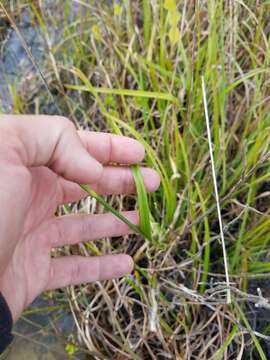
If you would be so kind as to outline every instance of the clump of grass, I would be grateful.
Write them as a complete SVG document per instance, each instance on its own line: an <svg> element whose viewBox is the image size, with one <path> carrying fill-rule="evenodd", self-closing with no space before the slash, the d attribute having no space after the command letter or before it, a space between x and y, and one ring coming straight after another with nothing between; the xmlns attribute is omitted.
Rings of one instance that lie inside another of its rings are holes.
<svg viewBox="0 0 270 360"><path fill-rule="evenodd" d="M87 243L69 251L89 255L104 253L127 252L137 261L134 273L126 279L93 284L68 289L71 307L78 329L78 341L94 358L156 359L160 357L175 359L226 359L239 357L267 358L269 330L265 323L256 327L249 313L265 314L268 304L263 287L260 295L254 294L253 286L260 287L259 278L269 279L269 249L270 232L269 205L270 144L269 91L269 45L268 2L238 1L205 0L198 2L178 0L144 2L124 0L112 4L102 1L75 1L77 14L70 1L57 1L50 5L28 10L33 20L48 40L52 27L62 28L63 37L59 42L50 45L50 60L48 64L50 87L62 112L79 127L112 132L132 136L142 142L146 149L146 165L154 167L161 174L161 189L147 199L138 169L133 168L138 196L100 198L87 187L93 199L67 207L63 211L113 211L117 217L121 210L132 207L137 198L141 218L140 229L136 228L138 235L116 241L107 239L91 244ZM217 175L220 210L223 222L224 242L227 251L232 303L227 305L228 282L224 273L224 252L220 243L220 231L213 185L201 82L201 75L205 78L208 111L211 124L214 169ZM42 87L36 96L21 94L21 101L28 104L29 112L38 103L47 103Z"/></svg>

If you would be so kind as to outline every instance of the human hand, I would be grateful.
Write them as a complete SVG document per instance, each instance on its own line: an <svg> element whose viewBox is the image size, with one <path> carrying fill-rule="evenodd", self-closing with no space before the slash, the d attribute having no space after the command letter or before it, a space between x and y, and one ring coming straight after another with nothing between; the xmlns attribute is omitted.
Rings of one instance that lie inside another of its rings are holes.
<svg viewBox="0 0 270 360"><path fill-rule="evenodd" d="M94 257L71 256L51 258L50 253L52 248L110 236L118 236L132 233L127 226L111 214L93 215L70 215L56 218L54 214L58 205L76 201L86 196L85 192L79 187L78 183L88 183L98 194L125 194L135 192L135 186L131 171L128 167L110 166L110 163L125 165L140 162L144 156L144 147L133 139L102 133L83 131L77 132L72 123L65 118L48 116L24 116L2 115L0 119L0 201L1 205L0 226L0 289L10 307L14 322L18 318L23 310L43 291L82 283L115 278L129 273L133 267L133 262L130 256L123 254ZM153 170L143 167L142 172L147 191L155 191L159 185L159 175ZM135 210L123 213L133 223L138 224L138 217Z"/></svg>

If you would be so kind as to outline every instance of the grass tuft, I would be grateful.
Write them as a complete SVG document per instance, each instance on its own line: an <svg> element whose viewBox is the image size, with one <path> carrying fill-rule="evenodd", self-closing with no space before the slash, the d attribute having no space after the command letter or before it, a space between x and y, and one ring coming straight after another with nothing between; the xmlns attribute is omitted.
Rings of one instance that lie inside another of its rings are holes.
<svg viewBox="0 0 270 360"><path fill-rule="evenodd" d="M57 108L79 128L110 132L134 137L144 145L146 150L145 166L155 167L161 178L161 188L155 193L147 196L138 167L132 167L138 195L100 197L87 185L82 186L91 196L77 204L67 204L59 209L59 214L110 211L132 228L137 235L118 239L106 239L59 250L60 254L79 254L87 256L125 252L133 256L136 264L134 274L124 279L68 288L68 299L80 335L73 334L72 344L98 359L155 359L159 358L200 360L245 358L262 359L269 357L270 330L267 321L269 308L268 297L270 263L269 252L270 230L269 183L270 167L269 64L270 52L269 1L238 1L206 0L198 1L176 0L63 1L31 2L19 0L1 5L0 16L13 25L12 35L17 34L31 61L37 64L31 73L8 83L14 113L54 113ZM29 19L28 28L33 27L44 38L42 58L34 59L23 28L24 18ZM137 202L141 226L132 224L120 214L122 210L135 208ZM9 39L1 45L1 54L8 59ZM51 295L57 300L68 300L60 291ZM202 74L207 85L207 101L201 81ZM205 124L205 109L209 120L208 133ZM227 305L230 288L231 304ZM41 78L39 69L46 69ZM50 93L45 89L44 78Z"/></svg>

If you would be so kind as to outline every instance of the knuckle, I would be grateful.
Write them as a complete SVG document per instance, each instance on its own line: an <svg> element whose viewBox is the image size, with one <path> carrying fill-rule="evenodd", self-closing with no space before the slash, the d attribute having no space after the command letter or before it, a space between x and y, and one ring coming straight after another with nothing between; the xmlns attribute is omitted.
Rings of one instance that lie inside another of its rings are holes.
<svg viewBox="0 0 270 360"><path fill-rule="evenodd" d="M122 192L125 193L129 193L130 189L130 182L131 178L130 174L131 175L129 170L127 169L123 169L122 182Z"/></svg>
<svg viewBox="0 0 270 360"><path fill-rule="evenodd" d="M101 264L102 262L100 257L95 258L97 259L96 268L96 277L97 281L102 280L103 280L102 273L102 264Z"/></svg>
<svg viewBox="0 0 270 360"><path fill-rule="evenodd" d="M84 241L88 240L93 231L93 224L89 216L83 216L80 222L79 231L79 237Z"/></svg>
<svg viewBox="0 0 270 360"><path fill-rule="evenodd" d="M138 225L139 225L140 219L139 213L136 209L134 212L134 217L133 222Z"/></svg>
<svg viewBox="0 0 270 360"><path fill-rule="evenodd" d="M59 222L58 218L57 220L53 221L50 227L51 241L51 243L52 247L56 247L60 244L62 244L65 236L64 233L63 228Z"/></svg>
<svg viewBox="0 0 270 360"><path fill-rule="evenodd" d="M112 229L114 233L117 232L117 229L118 231L120 227L123 226L124 223L120 221L119 220L116 216L111 216L111 223Z"/></svg>
<svg viewBox="0 0 270 360"><path fill-rule="evenodd" d="M61 128L61 129L75 131L75 127L74 125L68 118L63 116L58 116L58 115L54 117L57 123L58 123Z"/></svg>
<svg viewBox="0 0 270 360"><path fill-rule="evenodd" d="M79 261L74 261L71 267L70 272L70 284L77 284L80 278L81 272L82 272L81 265Z"/></svg>
<svg viewBox="0 0 270 360"><path fill-rule="evenodd" d="M112 155L113 151L113 141L112 136L108 135L106 137L106 146L107 150L106 153L105 151L106 155L105 163L110 163L112 161L113 153Z"/></svg>

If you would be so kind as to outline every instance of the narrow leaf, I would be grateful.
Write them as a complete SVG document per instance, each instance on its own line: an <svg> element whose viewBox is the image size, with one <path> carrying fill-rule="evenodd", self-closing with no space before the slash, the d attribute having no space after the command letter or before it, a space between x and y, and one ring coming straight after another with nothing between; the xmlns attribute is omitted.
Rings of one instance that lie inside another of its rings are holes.
<svg viewBox="0 0 270 360"><path fill-rule="evenodd" d="M128 219L115 209L100 196L93 190L91 189L89 185L83 184L81 184L80 187L86 191L90 196L96 199L99 203L103 205L106 210L110 212L122 221L127 225L128 225L130 229L144 237L148 238L146 234L142 231L141 230L138 226L134 224Z"/></svg>
<svg viewBox="0 0 270 360"><path fill-rule="evenodd" d="M148 91L140 90L122 89L118 89L99 87L92 87L81 85L75 85L65 84L65 87L68 89L91 92L95 91L96 93L103 94L117 95L126 96L136 97L149 98L161 100L166 100L176 104L179 105L179 100L175 97L174 96L169 94L170 93L164 93Z"/></svg>
<svg viewBox="0 0 270 360"><path fill-rule="evenodd" d="M138 199L139 214L140 220L140 227L141 231L145 234L149 240L152 240L152 236L150 218L150 210L148 202L147 193L145 189L143 178L141 174L140 169L138 165L133 165L132 167L132 171L134 178L136 186L137 193Z"/></svg>

